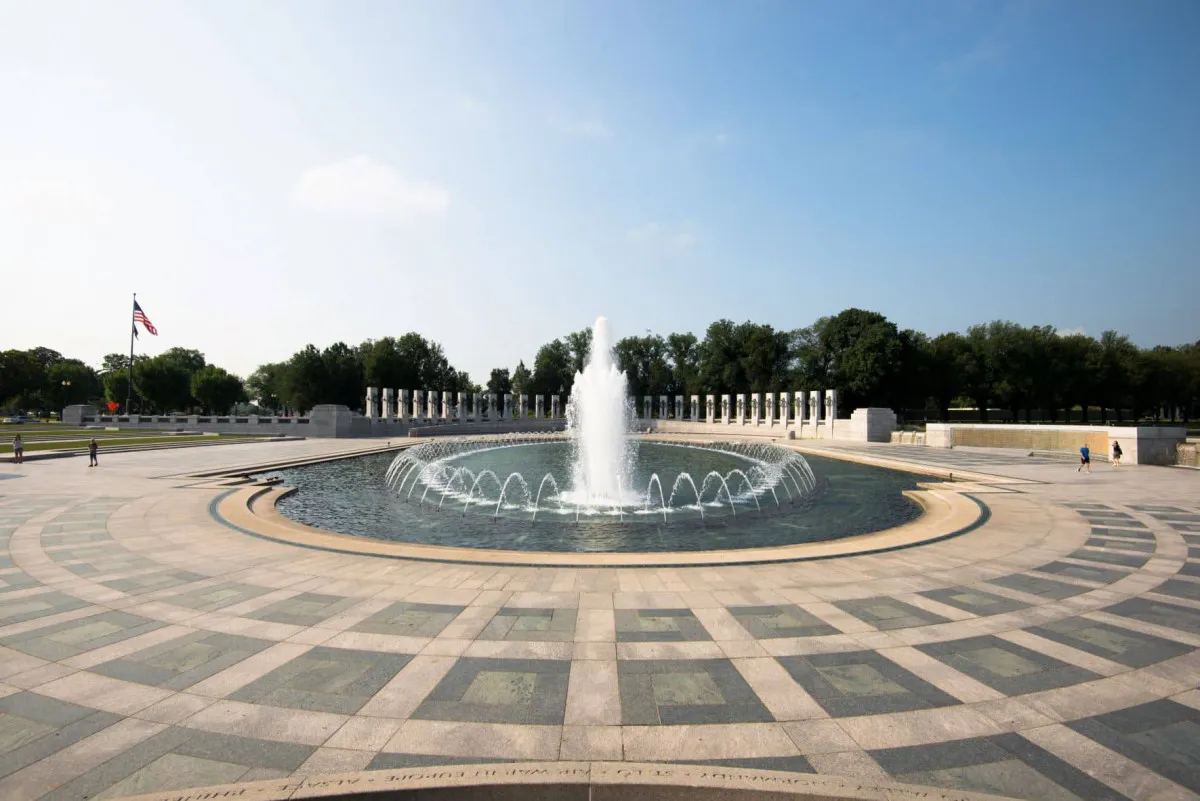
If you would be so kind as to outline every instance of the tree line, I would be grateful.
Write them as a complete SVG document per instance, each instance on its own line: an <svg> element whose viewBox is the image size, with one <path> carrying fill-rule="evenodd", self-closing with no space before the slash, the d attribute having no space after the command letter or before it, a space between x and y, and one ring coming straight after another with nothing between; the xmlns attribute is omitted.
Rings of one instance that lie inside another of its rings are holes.
<svg viewBox="0 0 1200 801"><path fill-rule="evenodd" d="M864 406L881 406L945 420L951 408L974 408L985 423L992 408L1005 409L1012 419L1091 420L1196 417L1200 409L1200 343L1142 348L1114 330L1097 337L999 320L932 337L911 329L901 329L878 312L850 309L802 328L784 330L753 322L714 321L701 339L691 332L624 337L613 349L633 396L726 394L837 388L842 414ZM250 399L249 412L304 413L320 403L340 404L362 411L366 386L458 392L570 395L575 374L584 367L591 350L591 329L569 333L539 347L531 363L492 369L485 387L451 364L441 345L415 332L349 345L341 341L320 349L311 343L285 361L262 365L244 381L206 361L199 351L177 348L135 362L135 411L224 413ZM128 358L120 353L106 356L99 370L45 348L0 352L0 402L10 410L53 409L72 403L112 401L124 405L128 384Z"/></svg>

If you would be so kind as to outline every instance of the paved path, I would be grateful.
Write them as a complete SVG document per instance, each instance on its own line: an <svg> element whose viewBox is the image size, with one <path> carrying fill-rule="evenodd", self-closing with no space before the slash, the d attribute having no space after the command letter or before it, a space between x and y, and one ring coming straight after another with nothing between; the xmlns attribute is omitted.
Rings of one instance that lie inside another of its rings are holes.
<svg viewBox="0 0 1200 801"><path fill-rule="evenodd" d="M884 446L861 449L871 455L1014 476L1034 481L992 493L982 484L967 485L992 512L987 524L956 539L898 552L817 562L697 569L567 569L416 563L313 551L247 537L213 519L209 505L222 491L183 473L346 450L345 441L302 441L110 455L94 470L81 457L0 468L0 677L0 799L96 799L191 786L367 769L512 760L676 761L774 769L968 789L1032 799L1191 799L1200 787L1200 473L1164 468L1098 466L1087 476L1065 461Z"/></svg>

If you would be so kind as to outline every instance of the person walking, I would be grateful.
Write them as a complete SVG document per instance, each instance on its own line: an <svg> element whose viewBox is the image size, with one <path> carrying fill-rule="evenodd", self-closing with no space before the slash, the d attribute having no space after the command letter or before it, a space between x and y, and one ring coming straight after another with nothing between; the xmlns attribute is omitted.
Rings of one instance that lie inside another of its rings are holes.
<svg viewBox="0 0 1200 801"><path fill-rule="evenodd" d="M95 438L92 438L89 443L88 447L89 453L89 467L98 466L98 444Z"/></svg>
<svg viewBox="0 0 1200 801"><path fill-rule="evenodd" d="M1112 462L1114 467L1121 465L1122 450L1118 441L1114 441L1112 451Z"/></svg>
<svg viewBox="0 0 1200 801"><path fill-rule="evenodd" d="M1077 472L1082 471L1085 467L1089 473L1091 472L1090 467L1090 450L1086 444L1080 448L1081 460L1080 466L1077 468Z"/></svg>
<svg viewBox="0 0 1200 801"><path fill-rule="evenodd" d="M13 446L14 460L16 464L23 464L23 451L24 449L23 440L19 432L14 438L12 448Z"/></svg>

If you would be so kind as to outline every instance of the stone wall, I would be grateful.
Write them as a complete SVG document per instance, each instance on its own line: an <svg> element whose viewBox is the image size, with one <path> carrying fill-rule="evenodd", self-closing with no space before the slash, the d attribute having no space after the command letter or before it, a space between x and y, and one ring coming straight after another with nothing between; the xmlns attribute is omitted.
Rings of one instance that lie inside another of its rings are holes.
<svg viewBox="0 0 1200 801"><path fill-rule="evenodd" d="M926 427L925 445L936 447L990 447L1053 452L1076 453L1085 445L1089 447L1094 461L1104 461L1110 459L1112 443L1120 442L1123 453L1122 463L1130 464L1175 464L1177 445L1186 439L1186 431L1183 427L1117 426L974 424L929 423Z"/></svg>

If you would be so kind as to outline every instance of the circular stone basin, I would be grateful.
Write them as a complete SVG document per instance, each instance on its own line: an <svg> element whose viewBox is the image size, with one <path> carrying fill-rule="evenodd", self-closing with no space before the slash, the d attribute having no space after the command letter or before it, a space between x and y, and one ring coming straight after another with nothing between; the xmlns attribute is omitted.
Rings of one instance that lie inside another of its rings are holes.
<svg viewBox="0 0 1200 801"><path fill-rule="evenodd" d="M396 542L478 549L592 553L733 550L825 541L889 529L920 516L920 506L902 493L918 488L914 474L806 454L797 468L798 453L776 446L712 443L701 446L639 441L630 473L621 479L622 497L588 503L572 492L572 450L569 442L560 440L516 444L468 443L468 448L442 442L419 446L435 459L411 458L408 472L388 468L404 458L387 453L320 463L263 474L297 490L279 500L277 510L297 522L334 532Z"/></svg>

